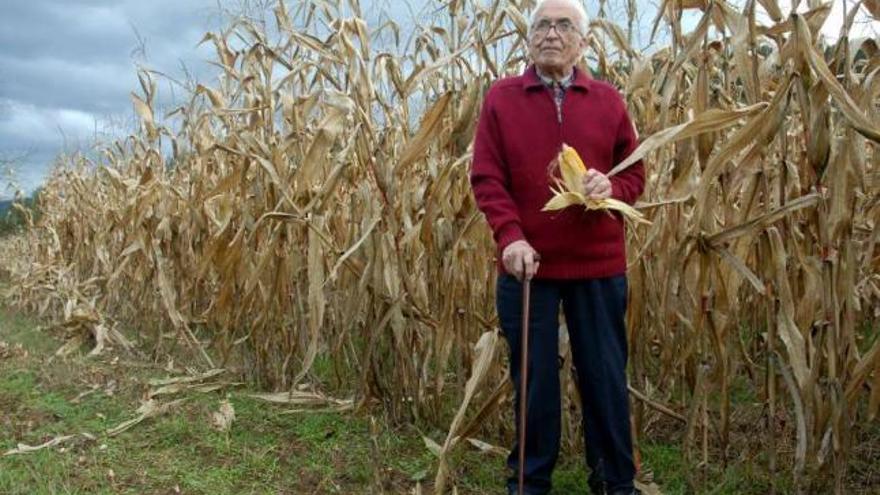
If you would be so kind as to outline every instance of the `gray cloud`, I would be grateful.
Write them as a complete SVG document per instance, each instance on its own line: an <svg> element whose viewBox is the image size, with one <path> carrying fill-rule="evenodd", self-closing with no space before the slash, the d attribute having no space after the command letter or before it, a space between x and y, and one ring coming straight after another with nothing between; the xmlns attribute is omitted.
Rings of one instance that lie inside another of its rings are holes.
<svg viewBox="0 0 880 495"><path fill-rule="evenodd" d="M63 3L42 1L44 2L17 2L6 13L0 23L0 44L20 58L43 58L48 56L60 58L75 58L84 62L96 62L109 58L125 60L125 52L119 53L120 45L131 43L131 30L126 21L125 14L121 6L84 5L80 2Z"/></svg>
<svg viewBox="0 0 880 495"><path fill-rule="evenodd" d="M214 72L205 61L213 57L210 46L196 47L205 31L217 28L216 23L220 18L216 0L150 0L29 0L9 2L0 18L0 154L7 156L26 156L17 166L17 187L32 190L42 180L54 155L79 143L88 143L95 135L106 131L109 123L125 122L131 115L130 92L139 90L136 74L137 64L178 77L182 74L181 63L197 78L209 80ZM170 103L170 92L163 87L160 93L160 103ZM10 194L0 177L0 198Z"/></svg>
<svg viewBox="0 0 880 495"><path fill-rule="evenodd" d="M140 90L135 69L139 65L183 80L185 71L202 82L213 84L218 70L205 62L215 57L211 43L196 47L206 31L218 29L224 19L217 0L20 0L5 3L0 21L0 157L25 157L18 161L16 186L30 192L42 181L55 154L91 143L96 135L119 134L136 126L129 93ZM364 13L370 17L382 11L396 13L405 25L416 17L404 3L396 0L362 0ZM166 109L173 104L172 95L183 96L179 90L169 91L169 83L160 80L157 107ZM244 0L219 0L235 12L249 2ZM9 196L4 177L0 175L0 199ZM429 0L410 0L410 4L421 5Z"/></svg>

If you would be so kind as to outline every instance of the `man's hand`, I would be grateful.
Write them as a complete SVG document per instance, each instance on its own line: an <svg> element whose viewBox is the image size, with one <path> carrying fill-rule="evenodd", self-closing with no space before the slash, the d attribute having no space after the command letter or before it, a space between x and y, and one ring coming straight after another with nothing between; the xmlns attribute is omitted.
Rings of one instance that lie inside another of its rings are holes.
<svg viewBox="0 0 880 495"><path fill-rule="evenodd" d="M594 199L605 199L610 197L612 192L611 183L608 177L604 174L594 169L588 169L583 178L583 183L584 193L587 198Z"/></svg>
<svg viewBox="0 0 880 495"><path fill-rule="evenodd" d="M523 240L518 240L505 247L502 254L502 260L505 270L516 277L521 282L524 276L527 281L534 277L538 270L540 258L539 254L535 251L527 241Z"/></svg>

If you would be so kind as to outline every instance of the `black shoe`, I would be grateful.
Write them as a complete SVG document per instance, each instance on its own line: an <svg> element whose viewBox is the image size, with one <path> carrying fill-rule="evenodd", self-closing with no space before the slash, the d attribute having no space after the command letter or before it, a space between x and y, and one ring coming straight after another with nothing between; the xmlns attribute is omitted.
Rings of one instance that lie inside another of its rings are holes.
<svg viewBox="0 0 880 495"><path fill-rule="evenodd" d="M589 480L588 483L591 495L606 495L605 482L600 480Z"/></svg>

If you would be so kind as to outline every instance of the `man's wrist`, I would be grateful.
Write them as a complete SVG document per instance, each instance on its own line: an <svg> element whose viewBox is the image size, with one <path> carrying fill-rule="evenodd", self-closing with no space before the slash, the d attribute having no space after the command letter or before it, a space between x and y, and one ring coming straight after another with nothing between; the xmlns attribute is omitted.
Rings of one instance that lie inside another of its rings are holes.
<svg viewBox="0 0 880 495"><path fill-rule="evenodd" d="M522 232L518 224L511 222L500 228L497 242L499 250L502 252L511 244L519 240L525 241L525 237Z"/></svg>

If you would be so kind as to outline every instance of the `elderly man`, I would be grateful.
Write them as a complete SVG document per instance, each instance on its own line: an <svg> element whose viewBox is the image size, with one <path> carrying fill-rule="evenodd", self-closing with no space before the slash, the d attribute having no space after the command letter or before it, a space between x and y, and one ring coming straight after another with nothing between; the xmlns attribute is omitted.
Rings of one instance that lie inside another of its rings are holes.
<svg viewBox="0 0 880 495"><path fill-rule="evenodd" d="M614 198L632 205L644 189L644 170L641 162L612 177L605 175L637 147L637 137L621 96L612 86L595 80L575 65L586 48L587 17L579 0L543 0L536 7L527 39L532 64L522 75L497 81L486 95L476 135L471 180L476 201L492 229L500 258L497 286L497 312L510 350L511 376L517 391L515 410L519 412L520 368L517 362L521 351L522 279L531 279L530 327L524 476L527 494L549 493L552 472L559 453L561 405L558 356L559 307L564 311L582 404L586 460L592 471L589 483L592 493L617 495L639 493L634 487L634 470L626 376L627 349L625 319L627 291L624 225L620 215L573 206L557 212L541 212L543 205L550 199L553 176L558 174L555 159L564 143L576 149L589 169L582 186L586 196L596 198ZM508 490L517 493L518 443L507 462L515 473L508 481Z"/></svg>

